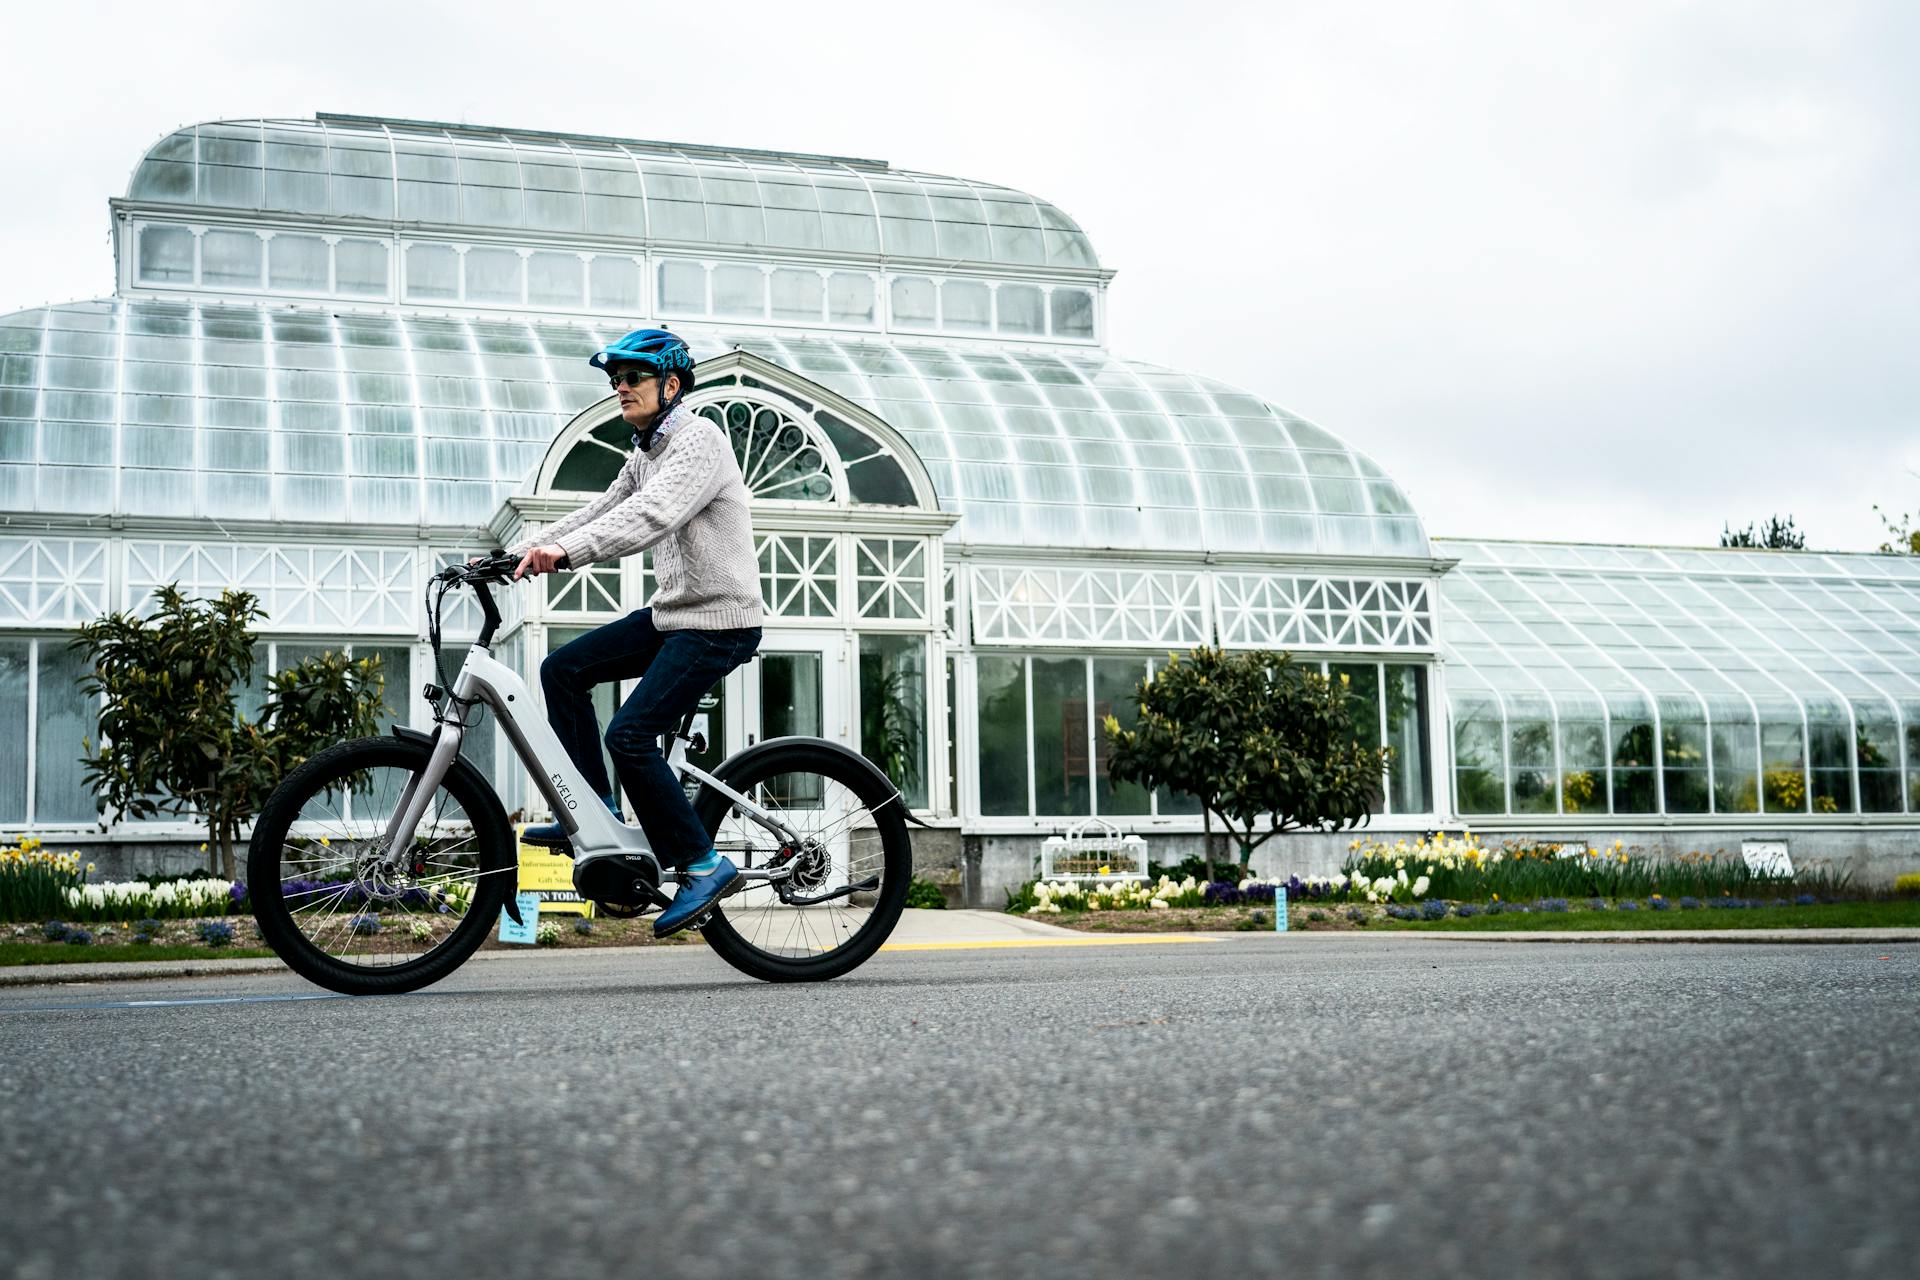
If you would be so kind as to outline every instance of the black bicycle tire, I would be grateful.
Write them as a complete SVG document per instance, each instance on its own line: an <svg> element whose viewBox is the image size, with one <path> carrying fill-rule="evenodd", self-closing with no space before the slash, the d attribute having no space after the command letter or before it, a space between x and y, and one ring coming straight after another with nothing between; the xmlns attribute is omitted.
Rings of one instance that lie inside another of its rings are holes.
<svg viewBox="0 0 1920 1280"><path fill-rule="evenodd" d="M755 757L746 770L723 767L714 776L739 792L758 779L788 773L816 773L846 787L874 810L875 823L881 834L884 861L881 893L867 924L851 942L807 961L768 955L741 937L726 918L724 898L701 933L714 952L739 971L768 982L828 981L851 971L869 959L893 932L905 903L912 871L911 841L905 820L905 804L890 784L826 744L796 743ZM703 786L694 807L710 838L715 836L732 803L711 786Z"/></svg>
<svg viewBox="0 0 1920 1280"><path fill-rule="evenodd" d="M470 958L492 929L504 905L513 877L504 871L516 864L513 836L490 789L483 792L458 770L451 770L442 784L474 822L476 848L483 870L501 869L502 873L480 875L468 913L447 941L417 960L377 969L343 964L315 946L299 931L278 892L250 892L254 916L268 945L296 973L329 990L354 995L396 994L419 989L442 979ZM390 766L421 768L427 762L431 748L425 743L390 737L367 737L339 743L322 751L287 776L273 792L256 823L248 854L248 885L280 885L280 855L283 838L320 779L350 771L341 762L354 761L355 767Z"/></svg>

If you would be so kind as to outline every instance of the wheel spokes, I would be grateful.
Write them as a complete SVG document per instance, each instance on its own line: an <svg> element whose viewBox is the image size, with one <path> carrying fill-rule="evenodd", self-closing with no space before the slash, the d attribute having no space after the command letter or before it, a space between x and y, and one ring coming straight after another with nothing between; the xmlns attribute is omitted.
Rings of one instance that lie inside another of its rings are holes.
<svg viewBox="0 0 1920 1280"><path fill-rule="evenodd" d="M414 776L412 768L392 764L360 767L318 784L296 813L280 846L277 885L289 921L310 946L335 960L366 967L386 967L418 960L446 942L460 923L487 869L481 866L480 841L459 802L443 786L436 792L416 832L413 854L396 872L382 866L384 826Z"/></svg>
<svg viewBox="0 0 1920 1280"><path fill-rule="evenodd" d="M801 837L806 847L787 864L795 868L791 886L796 897L814 897L871 879L875 889L805 906L783 901L777 884L760 880L725 900L721 912L732 931L753 948L784 959L811 959L832 952L860 935L872 915L871 901L885 888L885 853L874 810L837 779L817 774L786 774L764 779L748 791L753 801ZM765 866L780 849L780 839L736 806L723 821L719 836L753 866Z"/></svg>

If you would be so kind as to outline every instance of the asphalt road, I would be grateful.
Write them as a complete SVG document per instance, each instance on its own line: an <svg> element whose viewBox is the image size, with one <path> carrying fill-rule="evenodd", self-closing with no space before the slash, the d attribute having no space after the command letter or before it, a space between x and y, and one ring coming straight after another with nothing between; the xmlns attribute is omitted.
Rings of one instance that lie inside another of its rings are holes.
<svg viewBox="0 0 1920 1280"><path fill-rule="evenodd" d="M1360 938L884 954L851 978L815 988L756 985L697 948L611 958L579 952L472 966L428 993L351 1001L278 975L0 990L0 1274L36 1280L129 1276L1183 1276L1807 1276L1912 1274L1920 1229L1920 946L1553 946Z"/></svg>

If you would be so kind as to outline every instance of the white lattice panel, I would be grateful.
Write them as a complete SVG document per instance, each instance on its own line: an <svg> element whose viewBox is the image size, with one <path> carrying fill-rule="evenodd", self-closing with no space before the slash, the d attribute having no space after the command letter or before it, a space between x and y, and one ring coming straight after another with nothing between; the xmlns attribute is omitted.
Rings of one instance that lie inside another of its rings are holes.
<svg viewBox="0 0 1920 1280"><path fill-rule="evenodd" d="M108 588L107 542L94 539L0 537L0 623L47 624L86 622L107 612Z"/></svg>
<svg viewBox="0 0 1920 1280"><path fill-rule="evenodd" d="M920 621L926 619L928 545L920 539L860 539L855 546L855 579L859 618L870 618Z"/></svg>
<svg viewBox="0 0 1920 1280"><path fill-rule="evenodd" d="M838 541L834 536L798 535L764 535L756 539L764 604L770 617L829 618L836 616L838 603Z"/></svg>
<svg viewBox="0 0 1920 1280"><path fill-rule="evenodd" d="M1223 573L1213 575L1223 644L1230 646L1294 649L1427 649L1433 646L1432 598L1431 583L1420 580L1385 580Z"/></svg>
<svg viewBox="0 0 1920 1280"><path fill-rule="evenodd" d="M975 642L985 644L1189 647L1210 641L1203 575L1188 573L1056 568L975 566L970 585Z"/></svg>
<svg viewBox="0 0 1920 1280"><path fill-rule="evenodd" d="M546 580L548 614L589 614L600 617L622 613L620 562L593 564L582 570L551 575Z"/></svg>
<svg viewBox="0 0 1920 1280"><path fill-rule="evenodd" d="M350 634L417 632L420 603L414 549L221 543L131 541L127 543L126 606L141 615L152 611L154 587L176 582L189 595L211 599L227 588L253 592L268 616L259 624L262 631L300 630Z"/></svg>

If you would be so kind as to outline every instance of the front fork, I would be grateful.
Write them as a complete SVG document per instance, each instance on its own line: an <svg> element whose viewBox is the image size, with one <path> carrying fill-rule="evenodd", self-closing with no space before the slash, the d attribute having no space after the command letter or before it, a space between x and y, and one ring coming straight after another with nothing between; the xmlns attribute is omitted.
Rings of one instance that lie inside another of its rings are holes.
<svg viewBox="0 0 1920 1280"><path fill-rule="evenodd" d="M435 794L457 758L464 733L464 726L456 720L443 720L436 728L427 764L410 779L385 833L385 846L380 865L390 873L401 874L407 871L413 836Z"/></svg>

